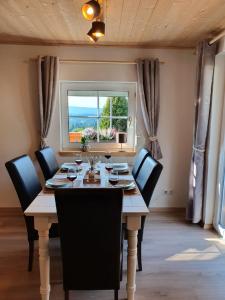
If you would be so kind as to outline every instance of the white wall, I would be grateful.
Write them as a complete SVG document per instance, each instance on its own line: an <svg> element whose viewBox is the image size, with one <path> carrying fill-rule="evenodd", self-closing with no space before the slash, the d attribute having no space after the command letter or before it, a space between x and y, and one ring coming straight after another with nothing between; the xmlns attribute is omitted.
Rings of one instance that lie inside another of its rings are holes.
<svg viewBox="0 0 225 300"><path fill-rule="evenodd" d="M1 101L0 120L0 136L1 140L0 153L0 206L18 206L18 201L14 190L4 166L5 161L26 152L34 158L33 154L39 144L39 125L37 89L37 71L35 63L29 59L42 55L55 55L65 59L116 60L134 60L138 58L144 58L157 57L166 63L160 66L160 82L161 106L158 135L164 157L162 161L164 169L152 201L151 206L168 207L184 207L187 199L188 185L188 179L192 142L192 128L194 112L195 57L192 50L175 50L124 48L104 47L68 47L0 45L0 97ZM136 71L135 66L113 65L76 65L60 64L60 80L83 80L88 81L99 80L136 81ZM59 138L59 109L58 104L55 109L52 127L49 138L49 144L58 150L60 145ZM162 192L166 189L172 189L174 194L167 196ZM140 127L137 134L141 134ZM60 161L66 160L61 157Z"/></svg>

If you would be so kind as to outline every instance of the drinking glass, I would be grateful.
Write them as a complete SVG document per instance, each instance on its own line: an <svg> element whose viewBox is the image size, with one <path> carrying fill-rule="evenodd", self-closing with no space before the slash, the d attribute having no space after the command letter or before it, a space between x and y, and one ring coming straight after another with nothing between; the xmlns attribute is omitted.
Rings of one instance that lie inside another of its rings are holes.
<svg viewBox="0 0 225 300"><path fill-rule="evenodd" d="M83 162L82 157L80 153L79 153L75 155L75 163L78 165L76 166L80 166L82 163Z"/></svg>
<svg viewBox="0 0 225 300"><path fill-rule="evenodd" d="M77 174L75 170L73 169L69 169L67 174L67 178L71 183L71 187L73 187L73 183L77 177Z"/></svg>
<svg viewBox="0 0 225 300"><path fill-rule="evenodd" d="M110 152L106 152L104 156L105 156L107 163L111 158L111 153Z"/></svg>
<svg viewBox="0 0 225 300"><path fill-rule="evenodd" d="M78 175L80 175L81 169L82 171L82 166L81 166L83 161L82 156L80 153L77 153L75 156L75 162L77 166Z"/></svg>
<svg viewBox="0 0 225 300"><path fill-rule="evenodd" d="M119 178L118 171L114 171L112 174L112 171L109 175L109 182L112 186L116 186L118 184L119 180Z"/></svg>
<svg viewBox="0 0 225 300"><path fill-rule="evenodd" d="M113 167L113 166L109 158L108 161L105 165L105 169L107 170L108 174L108 181L109 179L111 171L112 173Z"/></svg>

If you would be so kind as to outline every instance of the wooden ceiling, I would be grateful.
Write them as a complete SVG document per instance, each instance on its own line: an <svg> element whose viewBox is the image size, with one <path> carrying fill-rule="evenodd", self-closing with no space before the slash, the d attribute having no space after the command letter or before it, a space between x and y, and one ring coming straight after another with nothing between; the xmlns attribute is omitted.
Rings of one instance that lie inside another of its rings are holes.
<svg viewBox="0 0 225 300"><path fill-rule="evenodd" d="M106 35L97 44L128 46L153 47L194 47L199 40L207 37L211 37L225 28L225 0L104 0L105 11L104 15L106 26ZM0 43L43 44L61 45L90 44L86 34L91 26L91 23L85 20L81 14L81 5L87 1L81 0L0 0Z"/></svg>

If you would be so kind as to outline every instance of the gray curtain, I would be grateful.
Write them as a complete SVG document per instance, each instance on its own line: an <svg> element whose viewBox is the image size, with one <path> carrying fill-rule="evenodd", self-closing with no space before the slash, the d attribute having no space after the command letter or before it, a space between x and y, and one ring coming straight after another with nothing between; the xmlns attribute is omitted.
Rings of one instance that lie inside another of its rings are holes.
<svg viewBox="0 0 225 300"><path fill-rule="evenodd" d="M207 146L207 137L211 103L215 60L216 50L216 43L210 46L207 41L202 41L197 48L197 77L196 82L197 84L195 110L195 120L192 155L189 188L189 195L186 218L194 223L199 223L202 219L202 212L204 201L204 181L206 169L206 158L205 153Z"/></svg>
<svg viewBox="0 0 225 300"><path fill-rule="evenodd" d="M159 59L152 59L150 60L138 60L137 63L138 87L139 96L141 104L141 110L143 118L145 129L145 145L149 150L155 159L161 159L162 155L161 150L157 136L157 131L158 125L160 104L159 83Z"/></svg>
<svg viewBox="0 0 225 300"><path fill-rule="evenodd" d="M41 55L38 59L38 80L39 102L40 110L41 132L41 148L46 147L46 138L47 138L51 122L53 110L56 99L56 94L58 79L59 60L58 57L49 56L41 57Z"/></svg>

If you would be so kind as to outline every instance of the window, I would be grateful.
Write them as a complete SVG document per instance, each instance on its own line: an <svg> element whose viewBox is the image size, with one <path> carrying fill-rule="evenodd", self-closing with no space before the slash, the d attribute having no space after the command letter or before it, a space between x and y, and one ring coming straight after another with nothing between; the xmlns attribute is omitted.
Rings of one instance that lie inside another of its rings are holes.
<svg viewBox="0 0 225 300"><path fill-rule="evenodd" d="M86 136L92 149L104 149L108 147L115 149L119 147L117 140L117 132L123 132L127 133L127 143L124 148L134 148L135 132L135 102L136 83L95 82L61 82L60 89L61 111L61 125L62 148L79 148L80 146L81 137Z"/></svg>

